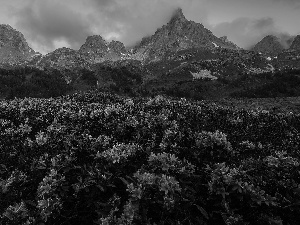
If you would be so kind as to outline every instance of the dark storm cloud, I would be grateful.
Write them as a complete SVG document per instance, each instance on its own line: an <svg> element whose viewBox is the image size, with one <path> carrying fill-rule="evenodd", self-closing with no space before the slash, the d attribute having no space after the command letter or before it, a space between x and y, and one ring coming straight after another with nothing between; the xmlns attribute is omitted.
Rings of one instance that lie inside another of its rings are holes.
<svg viewBox="0 0 300 225"><path fill-rule="evenodd" d="M30 0L28 5L20 9L16 15L17 19L16 28L22 31L27 38L39 48L43 45L44 51L54 50L57 46L57 42L61 42L65 43L72 48L77 49L83 44L87 36L93 34L98 34L109 40L113 39L122 41L126 45L133 45L145 36L153 33L160 27L167 22L173 11L178 7L184 6L189 10L189 4L196 2L201 2L201 0L133 0L88 0L84 1L80 0L66 0L62 1L56 0Z"/></svg>
<svg viewBox="0 0 300 225"><path fill-rule="evenodd" d="M27 6L21 9L18 13L18 17L17 28L25 31L25 36L33 41L39 43L36 45L43 45L47 49L55 49L55 41L62 41L67 43L73 48L78 48L84 39L91 33L91 29L89 25L89 22L78 13L77 13L66 6L56 1L39 0L35 0L30 2Z"/></svg>
<svg viewBox="0 0 300 225"><path fill-rule="evenodd" d="M181 7L187 19L202 23L205 26L218 36L222 36L227 35L229 39L242 47L247 48L254 44L268 34L281 34L274 21L271 17L259 19L242 18L238 18L230 22L222 22L214 26L210 25L209 20L212 10L220 11L220 0L210 0L211 8L209 8L208 0L25 0L11 0L19 4L13 4L18 10L14 13L15 27L23 33L33 48L44 53L51 51L58 47L67 46L77 50L85 41L87 36L94 34L99 34L107 40L119 40L129 47L138 42L144 37L152 34L160 27L168 22L173 13L176 8ZM228 20L225 14L219 17L216 13L219 22ZM283 0L265 0L271 2L283 2ZM229 3L235 6L236 0L230 0ZM288 0L289 4L295 3L298 1ZM235 8L233 6L227 9L230 10Z"/></svg>
<svg viewBox="0 0 300 225"><path fill-rule="evenodd" d="M110 29L116 33L120 34L121 40L127 45L131 45L142 39L145 36L153 34L156 30L164 24L168 22L173 12L176 8L181 7L189 11L190 5L198 0L159 0L129 0L125 1L115 0L111 1L101 0L92 0L92 2L98 10L101 15L101 18L105 18L110 24Z"/></svg>

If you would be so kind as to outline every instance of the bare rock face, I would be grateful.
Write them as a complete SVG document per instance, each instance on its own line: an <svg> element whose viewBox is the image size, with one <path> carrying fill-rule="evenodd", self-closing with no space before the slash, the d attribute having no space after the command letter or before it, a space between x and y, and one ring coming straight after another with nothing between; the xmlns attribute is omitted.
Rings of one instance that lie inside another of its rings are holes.
<svg viewBox="0 0 300 225"><path fill-rule="evenodd" d="M79 50L80 53L85 54L95 54L100 57L102 57L108 50L107 42L99 35L95 35L87 37L86 41L81 47Z"/></svg>
<svg viewBox="0 0 300 225"><path fill-rule="evenodd" d="M43 68L43 67L59 69L64 68L72 69L70 68L83 67L81 68L88 66L88 64L79 56L78 51L68 48L64 47L62 48L56 49L55 51L51 52L44 56L40 56L38 60L37 61L35 66Z"/></svg>
<svg viewBox="0 0 300 225"><path fill-rule="evenodd" d="M89 36L79 50L75 50L65 47L54 50L56 51L51 52L44 56L40 55L35 57L30 63L30 65L39 67L40 68L46 67L49 68L61 69L88 68L93 64L102 62L107 61L115 61L120 60L123 55L125 55L126 51L124 44L118 41L113 41L109 43L104 40L100 35L92 35L94 36Z"/></svg>
<svg viewBox="0 0 300 225"><path fill-rule="evenodd" d="M109 49L114 52L118 54L125 54L127 52L125 47L123 43L119 41L113 41L115 40L111 41L108 45Z"/></svg>
<svg viewBox="0 0 300 225"><path fill-rule="evenodd" d="M0 63L15 64L17 64L31 59L31 58L35 53L29 46L24 37L22 33L14 29L11 26L7 25L0 25Z"/></svg>
<svg viewBox="0 0 300 225"><path fill-rule="evenodd" d="M126 54L126 50L124 44L118 41L114 41L108 42L103 39L100 35L92 35L94 36L89 36L79 50L79 53L83 58L91 63L97 63L109 60L112 61L120 60L122 56L122 54Z"/></svg>
<svg viewBox="0 0 300 225"><path fill-rule="evenodd" d="M294 39L290 47L291 50L300 50L300 35L297 35Z"/></svg>
<svg viewBox="0 0 300 225"><path fill-rule="evenodd" d="M160 60L166 53L171 52L175 52L186 49L191 48L213 48L220 47L224 48L237 49L237 46L233 44L215 36L211 31L205 28L202 24L187 20L184 15L182 9L178 8L174 13L168 24L158 29L155 34L149 37L143 38L139 45L136 46L133 51L137 57L137 59L143 60L148 59L152 61Z"/></svg>
<svg viewBox="0 0 300 225"><path fill-rule="evenodd" d="M221 40L226 43L231 44L233 47L234 45L236 49L242 50L242 48L241 48L228 39L228 37L227 36L223 36L219 38L221 39L219 40Z"/></svg>
<svg viewBox="0 0 300 225"><path fill-rule="evenodd" d="M253 51L257 52L266 53L277 54L283 51L284 50L284 46L281 43L279 38L273 35L269 35L265 37L252 48Z"/></svg>

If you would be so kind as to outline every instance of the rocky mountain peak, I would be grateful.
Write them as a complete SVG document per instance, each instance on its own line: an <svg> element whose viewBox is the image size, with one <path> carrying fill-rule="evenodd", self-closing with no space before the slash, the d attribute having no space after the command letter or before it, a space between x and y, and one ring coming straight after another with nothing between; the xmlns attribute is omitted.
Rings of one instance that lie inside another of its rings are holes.
<svg viewBox="0 0 300 225"><path fill-rule="evenodd" d="M13 31L14 30L10 25L6 24L0 24L0 28L1 32L3 30L9 30Z"/></svg>
<svg viewBox="0 0 300 225"><path fill-rule="evenodd" d="M223 36L219 38L222 42L229 44L233 46L235 46L235 48L241 50L239 49L243 49L241 48L231 41L229 40L227 36Z"/></svg>
<svg viewBox="0 0 300 225"><path fill-rule="evenodd" d="M88 53L104 54L102 53L107 52L108 48L107 45L109 44L99 35L95 35L87 37L86 41L81 47L79 50L79 52L84 54L86 53L90 54Z"/></svg>
<svg viewBox="0 0 300 225"><path fill-rule="evenodd" d="M92 44L93 43L106 43L106 42L103 38L102 36L98 35L91 35L93 36L88 36L86 40L86 43Z"/></svg>
<svg viewBox="0 0 300 225"><path fill-rule="evenodd" d="M125 47L123 43L118 41L114 41L114 40L110 42L105 41L100 35L92 35L94 36L89 36L86 40L86 41L81 47L78 52L84 60L88 61L90 63L99 63L105 61L114 61L119 60L122 55L126 53L126 51Z"/></svg>
<svg viewBox="0 0 300 225"><path fill-rule="evenodd" d="M181 8L177 8L174 12L170 21L169 24L176 23L182 23L188 21L184 15L182 10Z"/></svg>
<svg viewBox="0 0 300 225"><path fill-rule="evenodd" d="M267 35L265 38L265 39L275 41L279 41L280 40L277 36L273 35Z"/></svg>
<svg viewBox="0 0 300 225"><path fill-rule="evenodd" d="M294 39L290 47L290 49L295 50L300 50L300 35L297 35Z"/></svg>
<svg viewBox="0 0 300 225"><path fill-rule="evenodd" d="M281 43L279 38L273 35L268 35L265 37L252 48L252 50L256 52L267 53L277 54L283 51L284 50L284 46Z"/></svg>
<svg viewBox="0 0 300 225"><path fill-rule="evenodd" d="M110 49L115 52L118 53L125 53L126 51L126 49L123 43L122 42L113 40L114 41L111 41L108 45L109 49Z"/></svg>
<svg viewBox="0 0 300 225"><path fill-rule="evenodd" d="M221 40L225 42L229 42L228 37L227 36L223 36L219 38L221 39Z"/></svg>
<svg viewBox="0 0 300 225"><path fill-rule="evenodd" d="M52 53L57 54L63 54L74 53L77 51L67 47L62 47L57 49Z"/></svg>
<svg viewBox="0 0 300 225"><path fill-rule="evenodd" d="M22 33L21 33L10 26L11 25L0 25L0 46L10 46L16 48L22 52L24 52L24 53L33 51L28 45Z"/></svg>
<svg viewBox="0 0 300 225"><path fill-rule="evenodd" d="M202 24L187 20L184 15L181 8L178 8L174 13L171 19L168 23L157 30L154 35L144 38L139 45L135 47L134 51L137 59L141 60L145 60L156 61L161 59L170 53L191 48L210 48L212 49L218 47L234 49L238 49L235 45L229 42L226 42L217 37L209 30L205 28Z"/></svg>
<svg viewBox="0 0 300 225"><path fill-rule="evenodd" d="M0 62L9 63L17 63L23 61L29 60L35 53L29 46L24 37L22 33L16 30L9 25L3 24L1 25L0 26Z"/></svg>

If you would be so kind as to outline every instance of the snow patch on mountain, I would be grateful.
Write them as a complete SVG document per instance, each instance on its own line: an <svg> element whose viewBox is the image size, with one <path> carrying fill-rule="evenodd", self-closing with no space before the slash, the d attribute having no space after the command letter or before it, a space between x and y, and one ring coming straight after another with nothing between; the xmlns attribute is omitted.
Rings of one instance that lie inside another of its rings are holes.
<svg viewBox="0 0 300 225"><path fill-rule="evenodd" d="M213 44L215 48L219 47L216 43L212 42L212 44Z"/></svg>
<svg viewBox="0 0 300 225"><path fill-rule="evenodd" d="M193 76L193 80L206 79L212 80L216 80L218 79L217 77L212 75L211 72L211 71L204 69L206 70L201 70L198 72L194 73L190 71L191 75Z"/></svg>

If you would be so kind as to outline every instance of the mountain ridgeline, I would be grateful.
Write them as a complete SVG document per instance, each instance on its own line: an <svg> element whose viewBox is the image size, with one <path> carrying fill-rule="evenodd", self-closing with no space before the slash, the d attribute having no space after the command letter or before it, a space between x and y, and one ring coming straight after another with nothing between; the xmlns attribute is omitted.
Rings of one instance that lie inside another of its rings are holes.
<svg viewBox="0 0 300 225"><path fill-rule="evenodd" d="M300 34L291 40L289 46L284 46L280 38L273 35L266 36L250 50L245 50L228 40L226 36L219 38L201 24L187 20L183 13L182 9L178 8L173 14L169 22L161 27L152 35L144 38L135 46L129 49L125 47L123 43L115 41L108 42L99 35L88 36L84 44L77 50L64 47L43 55L30 48L23 34L8 25L0 25L0 79L5 80L1 85L0 93L1 97L22 97L26 96L39 97L51 96L49 89L57 89L56 81L62 82L63 92L55 92L52 96L97 88L98 89L132 95L143 95L166 94L201 99L234 96L247 89L245 85L251 86L251 90L257 86L263 85L262 78L258 76L255 82L250 75L271 74L290 70L297 71L300 67ZM43 85L45 76L56 77L54 82L50 82L50 86L44 85L40 94L30 91L20 91L30 87L34 90L39 90L41 82L37 84L35 77L38 73L39 79L43 78ZM16 84L9 76L21 77ZM58 76L53 76L54 72ZM244 77L248 77L246 82Z"/></svg>
<svg viewBox="0 0 300 225"><path fill-rule="evenodd" d="M194 48L199 48L203 47L212 49L219 46L224 48L233 49L238 49L237 46L223 39L217 37L209 30L205 28L202 24L187 20L183 14L182 10L178 9L174 14L169 23L165 25L156 31L154 35L144 38L139 45L134 48L134 54L140 56L136 58L150 60L160 60L167 54L165 53L176 52L182 50Z"/></svg>
<svg viewBox="0 0 300 225"><path fill-rule="evenodd" d="M93 64L108 61L114 61L131 59L148 62L157 61L163 59L167 54L193 48L207 48L212 49L218 47L233 49L239 49L239 47L229 41L224 37L218 38L209 30L205 28L202 24L187 20L184 15L182 9L178 8L174 13L172 17L168 23L160 28L151 36L143 38L140 43L131 49L126 49L123 43L116 41L107 42L99 35L95 35L87 37L86 42L81 46L79 50L74 50L66 48L58 49L44 56L40 54L36 54L28 45L23 35L19 32L7 25L2 25L0 32L1 41L0 44L1 47L0 52L2 55L9 51L4 49L6 48L16 53L11 56L18 58L18 55L24 55L22 59L26 59L28 64L43 67L48 65L59 66L66 65L68 68L73 61L77 67L79 58L87 63ZM1 63L13 63L18 61L12 61L8 60L4 57ZM18 63L24 62L20 60ZM8 40L13 40L13 42Z"/></svg>
<svg viewBox="0 0 300 225"><path fill-rule="evenodd" d="M18 31L14 29L9 25L0 25L0 64L4 63L13 64L23 62L30 60L32 56L36 54L33 49L30 48L23 35L23 34Z"/></svg>

